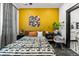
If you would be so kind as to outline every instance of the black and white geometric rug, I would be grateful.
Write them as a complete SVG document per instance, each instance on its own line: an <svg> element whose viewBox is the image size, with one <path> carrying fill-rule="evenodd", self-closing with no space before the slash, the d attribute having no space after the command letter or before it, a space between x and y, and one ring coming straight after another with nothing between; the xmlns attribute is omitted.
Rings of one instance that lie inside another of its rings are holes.
<svg viewBox="0 0 79 59"><path fill-rule="evenodd" d="M55 56L55 53L53 52L55 52L53 48L49 43L45 37L43 37L40 39L39 39L36 37L28 37L26 36L22 38L11 44L9 44L4 48L0 50L0 56Z"/></svg>

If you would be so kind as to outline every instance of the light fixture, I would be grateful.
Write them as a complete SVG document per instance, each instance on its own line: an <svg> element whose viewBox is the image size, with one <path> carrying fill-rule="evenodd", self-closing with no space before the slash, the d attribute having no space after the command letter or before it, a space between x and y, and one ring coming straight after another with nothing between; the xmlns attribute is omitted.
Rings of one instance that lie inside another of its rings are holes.
<svg viewBox="0 0 79 59"><path fill-rule="evenodd" d="M32 3L29 3L29 5L32 5Z"/></svg>
<svg viewBox="0 0 79 59"><path fill-rule="evenodd" d="M32 3L26 3L23 5L32 5Z"/></svg>

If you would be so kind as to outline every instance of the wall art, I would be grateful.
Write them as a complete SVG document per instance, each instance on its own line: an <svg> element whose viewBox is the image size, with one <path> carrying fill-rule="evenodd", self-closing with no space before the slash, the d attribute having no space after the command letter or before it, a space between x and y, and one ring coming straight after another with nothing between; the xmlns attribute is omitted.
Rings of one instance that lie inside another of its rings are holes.
<svg viewBox="0 0 79 59"><path fill-rule="evenodd" d="M30 16L29 19L29 25L33 27L39 27L40 25L40 17L38 16Z"/></svg>

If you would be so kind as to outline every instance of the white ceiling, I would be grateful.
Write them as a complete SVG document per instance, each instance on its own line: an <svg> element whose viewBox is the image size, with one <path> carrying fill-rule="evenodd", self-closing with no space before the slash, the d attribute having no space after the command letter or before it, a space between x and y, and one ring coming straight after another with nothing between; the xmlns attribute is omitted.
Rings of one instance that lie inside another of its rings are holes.
<svg viewBox="0 0 79 59"><path fill-rule="evenodd" d="M63 3L32 3L32 5L29 5L29 3L13 3L13 5L15 5L18 9L21 8L60 8L58 7L62 6Z"/></svg>

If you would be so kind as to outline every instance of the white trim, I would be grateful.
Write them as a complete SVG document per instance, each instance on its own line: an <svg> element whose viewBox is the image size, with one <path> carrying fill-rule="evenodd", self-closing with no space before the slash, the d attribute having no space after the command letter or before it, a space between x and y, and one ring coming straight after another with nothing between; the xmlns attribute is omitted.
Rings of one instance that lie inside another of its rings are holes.
<svg viewBox="0 0 79 59"><path fill-rule="evenodd" d="M0 30L0 48L1 46L1 38L2 32L3 20L3 4L1 2L0 7L1 8L0 11L1 9L0 13L1 11L0 16L1 16L0 23L0 27L1 25Z"/></svg>
<svg viewBox="0 0 79 59"><path fill-rule="evenodd" d="M19 35L19 10L17 10L17 35Z"/></svg>

